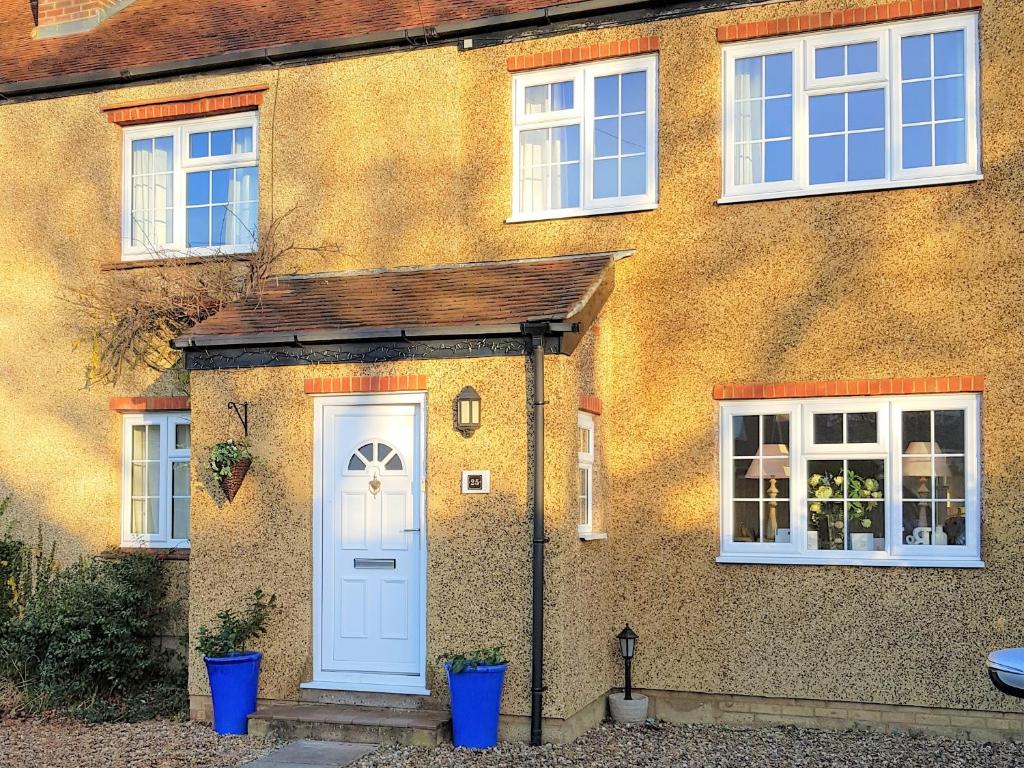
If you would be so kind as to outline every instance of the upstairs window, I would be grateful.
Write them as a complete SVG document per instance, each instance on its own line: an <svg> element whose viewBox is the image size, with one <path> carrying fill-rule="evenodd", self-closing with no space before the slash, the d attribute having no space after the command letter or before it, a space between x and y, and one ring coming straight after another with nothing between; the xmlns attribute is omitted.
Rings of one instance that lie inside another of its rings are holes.
<svg viewBox="0 0 1024 768"><path fill-rule="evenodd" d="M248 253L256 249L258 198L258 119L255 112L237 115L126 128L124 132L123 258L127 260L166 257Z"/></svg>
<svg viewBox="0 0 1024 768"><path fill-rule="evenodd" d="M515 106L513 148L515 172L512 221L562 217L652 208L656 202L657 176L657 56L638 56L586 65L546 69L514 77Z"/></svg>
<svg viewBox="0 0 1024 768"><path fill-rule="evenodd" d="M890 24L735 44L724 48L724 202L970 180L980 178L977 15L972 13Z"/></svg>
<svg viewBox="0 0 1024 768"><path fill-rule="evenodd" d="M722 533L720 562L980 567L979 398L971 394L735 402L722 406Z"/></svg>
<svg viewBox="0 0 1024 768"><path fill-rule="evenodd" d="M191 496L190 473L191 449L191 426L189 413L138 413L123 416L122 503L122 546L163 547L189 547Z"/></svg>

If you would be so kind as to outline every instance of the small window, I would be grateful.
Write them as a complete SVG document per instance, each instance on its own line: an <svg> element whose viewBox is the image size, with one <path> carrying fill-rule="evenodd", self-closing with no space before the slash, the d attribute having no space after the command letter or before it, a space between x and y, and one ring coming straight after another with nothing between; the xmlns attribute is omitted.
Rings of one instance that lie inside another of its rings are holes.
<svg viewBox="0 0 1024 768"><path fill-rule="evenodd" d="M363 444L355 451L350 456L347 463L347 470L351 472L366 472L372 463L375 466L382 466L385 472L404 472L404 462L394 447L382 442Z"/></svg>
<svg viewBox="0 0 1024 768"><path fill-rule="evenodd" d="M593 529L593 514L594 510L593 489L594 458L595 452L595 420L591 414L580 412L578 416L578 469L579 479L578 502L579 513L578 522L578 529L581 534L591 533Z"/></svg>
<svg viewBox="0 0 1024 768"><path fill-rule="evenodd" d="M724 47L725 160L723 202L980 179L977 14L972 13L816 34L739 43Z"/></svg>
<svg viewBox="0 0 1024 768"><path fill-rule="evenodd" d="M731 403L722 406L722 562L747 562L882 565L981 566L978 437L978 396L972 395L840 398Z"/></svg>
<svg viewBox="0 0 1024 768"><path fill-rule="evenodd" d="M185 413L133 414L124 416L123 497L122 545L152 547L189 547L190 532L191 492L191 440L190 417Z"/></svg>
<svg viewBox="0 0 1024 768"><path fill-rule="evenodd" d="M657 56L639 56L581 66L542 70L515 77L514 162L513 221L651 208L656 203L657 135L656 83Z"/></svg>
<svg viewBox="0 0 1024 768"><path fill-rule="evenodd" d="M241 115L125 128L125 183L123 193L123 258L129 260L175 256L195 256L252 252L257 244L258 178L257 117L254 112Z"/></svg>

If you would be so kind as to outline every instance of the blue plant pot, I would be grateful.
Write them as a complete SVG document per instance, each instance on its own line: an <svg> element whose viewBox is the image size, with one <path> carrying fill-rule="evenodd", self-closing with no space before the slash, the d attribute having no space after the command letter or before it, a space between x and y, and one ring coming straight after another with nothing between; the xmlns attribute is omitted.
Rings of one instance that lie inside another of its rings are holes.
<svg viewBox="0 0 1024 768"><path fill-rule="evenodd" d="M457 673L452 673L450 663L445 663L450 691L454 746L477 749L493 748L497 743L500 705L507 664L469 668Z"/></svg>
<svg viewBox="0 0 1024 768"><path fill-rule="evenodd" d="M248 716L256 710L257 692L262 653L256 652L248 652L226 657L204 657L209 679L214 713L214 729L216 733L224 735L243 735L247 733L248 725Z"/></svg>

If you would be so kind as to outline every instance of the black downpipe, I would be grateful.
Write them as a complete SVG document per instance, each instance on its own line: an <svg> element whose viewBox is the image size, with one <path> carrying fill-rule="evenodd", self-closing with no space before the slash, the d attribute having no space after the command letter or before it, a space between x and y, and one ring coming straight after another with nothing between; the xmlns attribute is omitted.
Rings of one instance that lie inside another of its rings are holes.
<svg viewBox="0 0 1024 768"><path fill-rule="evenodd" d="M534 495L532 561L532 644L530 745L539 747L542 742L543 673L544 617L544 570L545 548L544 491L544 365L545 350L544 335L532 336L534 398L533 409L534 424L533 445L533 485Z"/></svg>

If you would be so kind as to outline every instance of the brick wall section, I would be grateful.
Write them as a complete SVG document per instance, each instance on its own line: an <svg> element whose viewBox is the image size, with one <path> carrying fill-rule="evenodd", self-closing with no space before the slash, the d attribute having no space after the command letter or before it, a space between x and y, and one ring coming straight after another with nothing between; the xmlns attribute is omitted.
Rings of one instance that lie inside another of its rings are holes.
<svg viewBox="0 0 1024 768"><path fill-rule="evenodd" d="M717 40L723 43L789 34L831 29L888 21L892 21L981 8L983 0L898 0L900 1L843 10L809 14L756 22L731 24L717 28Z"/></svg>
<svg viewBox="0 0 1024 768"><path fill-rule="evenodd" d="M422 391L427 389L427 376L421 375L370 376L353 376L326 378L309 378L305 380L305 394L367 393L384 392Z"/></svg>
<svg viewBox="0 0 1024 768"><path fill-rule="evenodd" d="M984 376L944 376L940 377L845 380L716 385L713 390L714 400L760 399L872 395L888 395L942 393L983 392L985 384Z"/></svg>
<svg viewBox="0 0 1024 768"><path fill-rule="evenodd" d="M109 400L109 410L121 412L170 411L185 411L190 410L190 398L179 396L166 396L162 397L114 397Z"/></svg>
<svg viewBox="0 0 1024 768"><path fill-rule="evenodd" d="M509 72L518 72L547 67L579 63L657 51L659 50L659 39L656 35L620 41L616 43L605 43L509 57L507 64Z"/></svg>
<svg viewBox="0 0 1024 768"><path fill-rule="evenodd" d="M248 87L206 92L179 97L148 101L119 103L103 107L102 111L106 113L109 122L123 126L136 125L178 119L211 116L258 109L262 105L264 93L268 87L265 83Z"/></svg>
<svg viewBox="0 0 1024 768"><path fill-rule="evenodd" d="M39 27L44 27L92 18L108 7L113 5L119 0L39 0L37 10Z"/></svg>
<svg viewBox="0 0 1024 768"><path fill-rule="evenodd" d="M602 412L602 402L600 398L594 395L586 394L580 396L579 405L579 410L596 415L600 415Z"/></svg>

